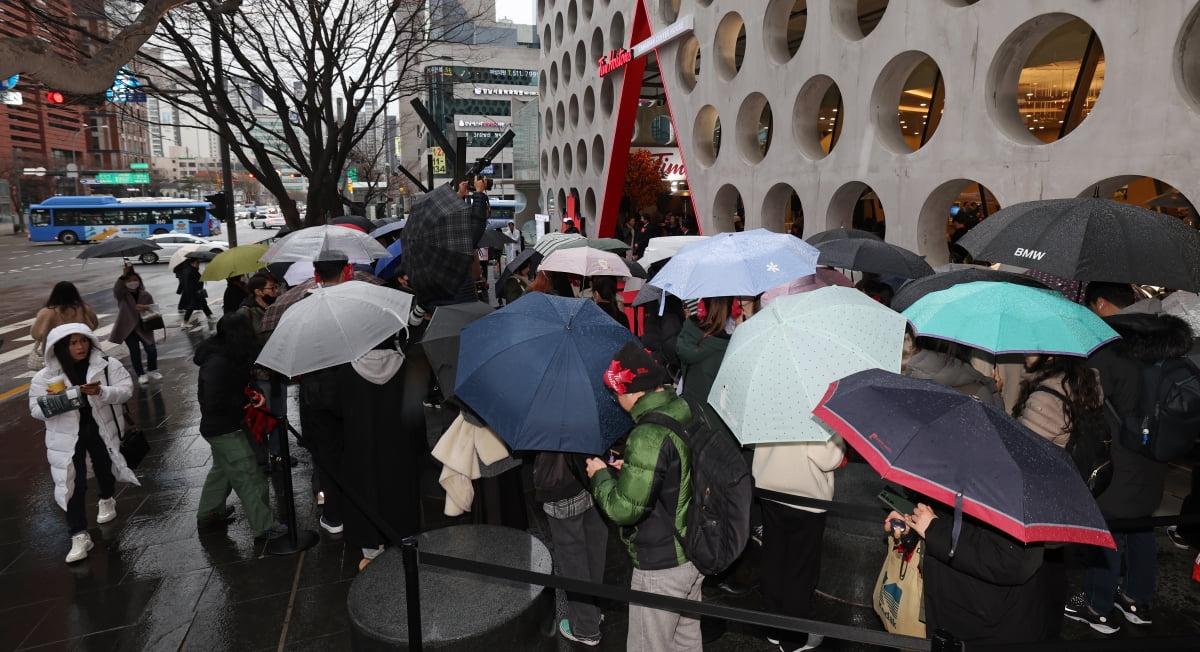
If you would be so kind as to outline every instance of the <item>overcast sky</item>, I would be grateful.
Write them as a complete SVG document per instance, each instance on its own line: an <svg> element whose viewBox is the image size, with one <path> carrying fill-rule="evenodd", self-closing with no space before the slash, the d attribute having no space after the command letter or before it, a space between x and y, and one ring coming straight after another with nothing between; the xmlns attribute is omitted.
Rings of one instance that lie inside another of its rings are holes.
<svg viewBox="0 0 1200 652"><path fill-rule="evenodd" d="M508 18L517 24L535 24L535 15L534 0L496 0L496 6L497 20L504 18Z"/></svg>

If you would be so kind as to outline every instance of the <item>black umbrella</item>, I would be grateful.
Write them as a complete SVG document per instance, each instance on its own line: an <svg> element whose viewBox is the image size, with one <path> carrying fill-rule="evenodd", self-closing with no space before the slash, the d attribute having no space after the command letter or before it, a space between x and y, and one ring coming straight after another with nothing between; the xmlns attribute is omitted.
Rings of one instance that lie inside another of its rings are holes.
<svg viewBox="0 0 1200 652"><path fill-rule="evenodd" d="M527 264L531 264L534 269L544 256L532 248L528 248L521 251L512 261L508 262L498 278L496 287L501 290L510 276L515 273Z"/></svg>
<svg viewBox="0 0 1200 652"><path fill-rule="evenodd" d="M460 332L466 325L494 311L492 307L481 301L441 306L436 308L421 340L422 347L440 386L443 397L449 400L453 395L457 372Z"/></svg>
<svg viewBox="0 0 1200 652"><path fill-rule="evenodd" d="M195 259L207 262L210 261L216 257L217 253L207 250L197 250L186 253L184 257L187 259Z"/></svg>
<svg viewBox="0 0 1200 652"><path fill-rule="evenodd" d="M939 273L912 280L904 284L894 297L889 307L896 311L902 312L922 297L932 292L943 290L958 284L981 281L996 282L1008 282L1043 289L1049 289L1046 285L1034 278L1023 274L994 270L982 267L970 267L972 268Z"/></svg>
<svg viewBox="0 0 1200 652"><path fill-rule="evenodd" d="M881 240L857 237L827 240L815 246L821 251L818 261L820 265L905 278L919 278L934 274L933 270L922 257L906 249Z"/></svg>
<svg viewBox="0 0 1200 652"><path fill-rule="evenodd" d="M632 261L627 261L627 265L633 277L644 279L648 279L649 277L648 273L643 266L636 262Z"/></svg>
<svg viewBox="0 0 1200 652"><path fill-rule="evenodd" d="M851 228L839 227L834 229L829 230L818 233L806 238L806 241L813 246L832 240L849 239L865 239L883 241L878 235L871 232Z"/></svg>
<svg viewBox="0 0 1200 652"><path fill-rule="evenodd" d="M957 242L977 259L1029 268L1073 280L1144 284L1194 291L1200 290L1200 233L1173 217L1115 201L1096 198L1077 198L1025 202L1002 209L969 231Z"/></svg>
<svg viewBox="0 0 1200 652"><path fill-rule="evenodd" d="M494 248L501 249L506 245L515 242L508 238L497 229L486 229L483 235L475 245L480 248Z"/></svg>
<svg viewBox="0 0 1200 652"><path fill-rule="evenodd" d="M159 245L151 241L133 237L112 237L86 247L75 257L79 259L117 257L136 257L146 253L163 249Z"/></svg>
<svg viewBox="0 0 1200 652"><path fill-rule="evenodd" d="M452 296L468 278L475 246L469 208L449 185L443 185L416 199L406 226L401 233L401 238L405 261L403 266L409 275L409 283L421 301L425 301Z"/></svg>

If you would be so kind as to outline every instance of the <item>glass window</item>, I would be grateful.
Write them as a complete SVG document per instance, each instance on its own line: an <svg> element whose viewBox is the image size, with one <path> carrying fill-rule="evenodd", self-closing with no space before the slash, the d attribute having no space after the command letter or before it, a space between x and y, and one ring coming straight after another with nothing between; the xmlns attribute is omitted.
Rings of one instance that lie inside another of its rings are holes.
<svg viewBox="0 0 1200 652"><path fill-rule="evenodd" d="M78 226L82 225L79 219L80 215L78 209L55 209L54 214L55 226Z"/></svg>
<svg viewBox="0 0 1200 652"><path fill-rule="evenodd" d="M49 210L45 209L36 209L31 211L30 216L30 221L32 226L51 226L51 214Z"/></svg>

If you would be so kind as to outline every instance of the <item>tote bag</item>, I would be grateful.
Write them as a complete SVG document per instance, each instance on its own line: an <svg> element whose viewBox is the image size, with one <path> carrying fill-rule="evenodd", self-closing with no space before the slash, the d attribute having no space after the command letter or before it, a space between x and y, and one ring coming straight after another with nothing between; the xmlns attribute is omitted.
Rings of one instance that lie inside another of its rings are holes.
<svg viewBox="0 0 1200 652"><path fill-rule="evenodd" d="M923 550L923 541L919 543L914 551L905 552L897 546L898 540L889 537L888 551L873 591L873 607L888 632L924 638L926 634L925 624L922 620L923 584L919 566Z"/></svg>

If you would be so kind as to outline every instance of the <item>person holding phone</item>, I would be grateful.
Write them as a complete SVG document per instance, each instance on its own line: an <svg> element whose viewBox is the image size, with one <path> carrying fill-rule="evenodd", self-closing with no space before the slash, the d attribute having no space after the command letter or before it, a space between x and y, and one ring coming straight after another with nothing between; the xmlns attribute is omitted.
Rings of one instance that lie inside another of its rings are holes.
<svg viewBox="0 0 1200 652"><path fill-rule="evenodd" d="M108 523L116 517L115 485L118 480L136 485L140 484L120 453L121 426L116 407L128 401L133 391L132 379L120 361L102 355L98 338L86 324L70 323L54 327L46 337L45 367L33 377L29 393L29 407L32 416L47 423L45 439L56 501L65 510L72 548L66 557L67 564L85 559L93 545L87 526L85 507L89 459L99 487L98 524ZM49 416L43 410L37 399L70 388L75 386L86 399L79 409Z"/></svg>

